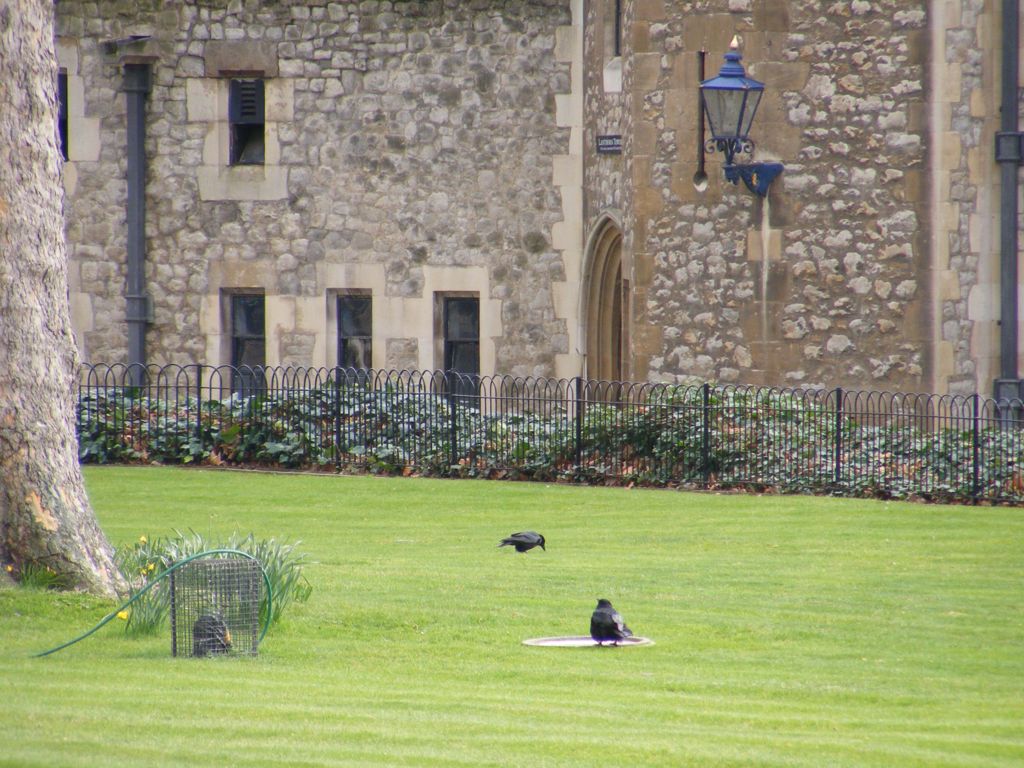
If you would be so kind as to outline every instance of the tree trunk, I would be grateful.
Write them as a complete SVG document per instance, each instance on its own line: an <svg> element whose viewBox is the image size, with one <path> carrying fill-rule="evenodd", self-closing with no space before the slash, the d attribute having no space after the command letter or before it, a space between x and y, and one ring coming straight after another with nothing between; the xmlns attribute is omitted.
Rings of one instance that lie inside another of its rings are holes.
<svg viewBox="0 0 1024 768"><path fill-rule="evenodd" d="M112 596L124 583L113 563L112 551L90 508L79 466L74 421L74 385L78 360L70 323L60 157L57 142L56 71L53 0L0 0L0 563L19 574L33 568L54 570L62 585Z"/></svg>

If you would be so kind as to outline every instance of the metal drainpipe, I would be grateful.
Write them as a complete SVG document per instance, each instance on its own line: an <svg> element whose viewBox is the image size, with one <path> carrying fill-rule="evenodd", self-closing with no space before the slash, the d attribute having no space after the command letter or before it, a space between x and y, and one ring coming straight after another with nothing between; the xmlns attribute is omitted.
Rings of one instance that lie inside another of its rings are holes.
<svg viewBox="0 0 1024 768"><path fill-rule="evenodd" d="M994 393L997 399L1024 398L1024 388L1019 378L1018 363L1018 170L1020 166L1024 136L1019 130L1018 111L1019 69L1019 0L1002 0L1002 45L1001 130L996 136L996 160L1000 164L1001 178L1000 222L1000 376L995 382Z"/></svg>
<svg viewBox="0 0 1024 768"><path fill-rule="evenodd" d="M145 138L146 131L145 102L150 90L150 64L126 63L124 67L124 86L127 102L127 258L126 301L126 319L128 335L128 359L131 383L136 386L143 384L146 363L145 334L149 316L149 297L146 292L145 269L145 179L146 175Z"/></svg>

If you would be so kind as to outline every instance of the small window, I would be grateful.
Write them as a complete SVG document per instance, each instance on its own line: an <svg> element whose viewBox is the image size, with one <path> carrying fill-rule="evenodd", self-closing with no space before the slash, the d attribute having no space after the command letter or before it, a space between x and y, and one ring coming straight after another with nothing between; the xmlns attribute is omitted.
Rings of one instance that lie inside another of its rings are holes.
<svg viewBox="0 0 1024 768"><path fill-rule="evenodd" d="M230 144L230 165L262 165L265 161L265 147L264 136L265 118L264 81L260 79L234 79L230 81L229 104Z"/></svg>
<svg viewBox="0 0 1024 768"><path fill-rule="evenodd" d="M231 296L231 364L234 369L232 387L234 391L244 395L252 394L263 389L263 380L262 369L266 366L265 343L265 301L263 295L251 294L237 294Z"/></svg>
<svg viewBox="0 0 1024 768"><path fill-rule="evenodd" d="M623 23L623 5L622 0L604 0L603 13L601 20L603 35L603 59L602 80L603 88L606 93L620 93L622 89L622 53L624 32Z"/></svg>
<svg viewBox="0 0 1024 768"><path fill-rule="evenodd" d="M372 367L372 300L371 296L351 295L344 295L337 298L338 350L337 358L339 367L365 370Z"/></svg>
<svg viewBox="0 0 1024 768"><path fill-rule="evenodd" d="M68 76L66 70L61 69L58 74L57 86L58 108L58 138L61 155L66 162L69 158L68 147Z"/></svg>
<svg viewBox="0 0 1024 768"><path fill-rule="evenodd" d="M453 394L462 395L476 394L476 385L479 378L479 302L478 298L456 297L445 297L443 307L444 369L465 375L458 377L453 386Z"/></svg>
<svg viewBox="0 0 1024 768"><path fill-rule="evenodd" d="M613 43L612 48L614 57L619 57L622 53L622 0L614 0L614 7L613 11L614 15L613 24Z"/></svg>

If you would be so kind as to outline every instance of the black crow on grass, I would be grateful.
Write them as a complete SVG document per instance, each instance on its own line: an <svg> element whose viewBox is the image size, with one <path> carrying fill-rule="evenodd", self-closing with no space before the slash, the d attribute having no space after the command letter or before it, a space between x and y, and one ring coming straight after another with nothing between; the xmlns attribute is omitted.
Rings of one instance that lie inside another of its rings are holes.
<svg viewBox="0 0 1024 768"><path fill-rule="evenodd" d="M500 542L499 547L508 546L514 546L516 551L522 553L539 546L546 551L544 536L533 531L524 531L511 534Z"/></svg>
<svg viewBox="0 0 1024 768"><path fill-rule="evenodd" d="M615 644L624 639L632 636L632 632L626 625L622 617L607 599L599 599L591 618L590 632L593 639L600 645L609 641Z"/></svg>

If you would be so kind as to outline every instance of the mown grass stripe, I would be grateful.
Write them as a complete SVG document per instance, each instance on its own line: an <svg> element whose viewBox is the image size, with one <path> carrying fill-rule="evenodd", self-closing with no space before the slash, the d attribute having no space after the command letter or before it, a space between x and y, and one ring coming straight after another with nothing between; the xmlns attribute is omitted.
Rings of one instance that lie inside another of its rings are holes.
<svg viewBox="0 0 1024 768"><path fill-rule="evenodd" d="M502 483L214 472L157 468L89 467L86 479L103 527L117 543L188 527L215 538L237 532L302 542L314 591L309 603L292 606L253 659L170 659L168 638L126 639L114 627L45 660L27 657L93 625L111 606L87 596L0 590L0 680L10 692L0 766L172 766L219 763L260 766L593 766L614 755L617 763L650 766L1015 766L1024 762L1024 618L1018 600L1024 580L1024 516L1012 509L945 507L800 497L760 497ZM584 633L596 597L610 596L636 631L657 640L651 648L577 651L522 647L524 637ZM550 550L520 555L495 548L499 538L523 527L544 531Z"/></svg>

